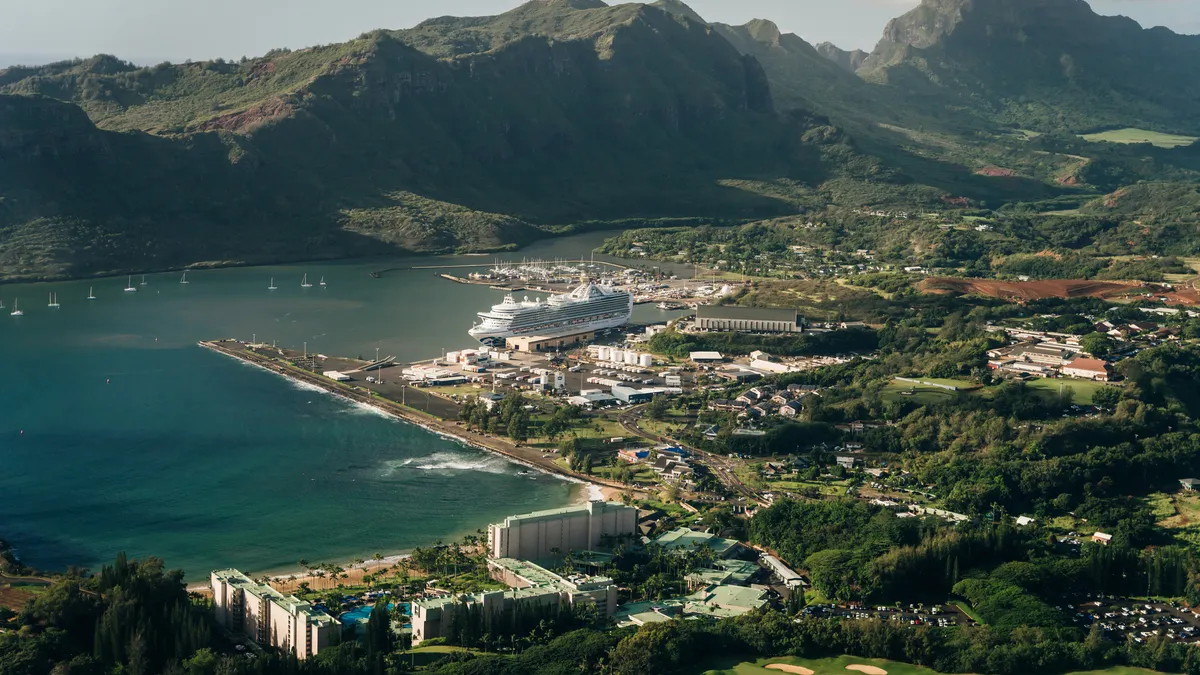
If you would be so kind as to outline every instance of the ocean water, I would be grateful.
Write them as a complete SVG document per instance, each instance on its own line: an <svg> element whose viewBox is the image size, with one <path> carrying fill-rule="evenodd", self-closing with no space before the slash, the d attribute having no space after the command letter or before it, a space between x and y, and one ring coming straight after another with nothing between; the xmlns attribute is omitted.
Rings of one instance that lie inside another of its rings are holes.
<svg viewBox="0 0 1200 675"><path fill-rule="evenodd" d="M48 570L78 565L95 569L122 550L133 556L157 555L195 580L215 568L233 566L252 573L293 568L301 557L316 562L398 552L471 533L508 514L560 506L580 497L581 486L543 475L518 475L523 467L196 346L198 340L225 337L254 338L321 353L374 358L375 351L411 361L473 344L466 332L476 312L501 299L499 291L441 280L430 270L403 270L372 279L368 272L400 266L489 262L491 258L459 257L189 271L185 286L176 274L148 275L136 293L125 293L126 278L1 287L5 308L0 315L0 535L14 542L26 563ZM586 256L602 234L546 242L520 256ZM660 319L655 308L639 307L636 319ZM25 317L7 315L18 295ZM62 307L46 307L53 291ZM314 288L299 287L305 272ZM279 290L267 290L272 276Z"/></svg>

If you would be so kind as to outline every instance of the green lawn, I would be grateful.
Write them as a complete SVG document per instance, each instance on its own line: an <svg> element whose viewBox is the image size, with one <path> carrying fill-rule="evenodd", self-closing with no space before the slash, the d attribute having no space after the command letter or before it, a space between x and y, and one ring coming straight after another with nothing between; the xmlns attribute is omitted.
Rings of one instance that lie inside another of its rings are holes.
<svg viewBox="0 0 1200 675"><path fill-rule="evenodd" d="M986 624L982 617L978 615L968 603L960 601L952 601L951 604L957 607L965 614L977 623L982 624Z"/></svg>
<svg viewBox="0 0 1200 675"><path fill-rule="evenodd" d="M1029 388L1052 393L1058 392L1060 387L1072 389L1075 393L1075 402L1079 404L1091 404L1094 393L1109 385L1101 382L1066 378L1056 379L1039 378L1031 380L1026 383Z"/></svg>
<svg viewBox="0 0 1200 675"><path fill-rule="evenodd" d="M892 381L882 390L882 396L885 401L911 402L922 405L932 404L952 400L958 393L936 387L925 386L906 382Z"/></svg>
<svg viewBox="0 0 1200 675"><path fill-rule="evenodd" d="M1190 145L1200 139L1194 137L1168 134L1134 128L1126 128L1081 136L1089 142L1108 142L1125 144L1142 143L1150 143L1158 147L1170 149L1177 147Z"/></svg>
<svg viewBox="0 0 1200 675"><path fill-rule="evenodd" d="M733 657L727 657L713 662L711 669L703 671L703 675L780 675L787 672L780 669L769 669L765 666L772 664L785 664L810 670L816 675L855 675L855 671L848 670L846 666L857 665L873 666L884 670L889 675L936 675L937 671L925 667L883 659L872 659L844 656L834 658L808 659L793 657L781 657L749 661ZM1120 666L1102 670L1071 673L1066 675L1159 675L1154 671L1137 668Z"/></svg>
<svg viewBox="0 0 1200 675"><path fill-rule="evenodd" d="M883 659L870 659L845 656L835 658L807 659L792 657L781 657L751 661L744 661L732 657L713 664L715 668L703 671L705 675L781 675L787 671L776 669L769 669L764 666L771 664L784 664L809 669L816 675L854 675L854 671L847 670L847 666L854 665L874 666L885 670L888 675L933 675L937 672L931 669Z"/></svg>

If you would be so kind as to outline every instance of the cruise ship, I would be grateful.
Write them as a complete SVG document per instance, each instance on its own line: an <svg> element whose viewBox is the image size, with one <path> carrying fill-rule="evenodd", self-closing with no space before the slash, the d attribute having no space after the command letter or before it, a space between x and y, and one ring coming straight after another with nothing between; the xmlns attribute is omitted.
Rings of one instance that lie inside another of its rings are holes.
<svg viewBox="0 0 1200 675"><path fill-rule="evenodd" d="M567 294L552 296L545 301L516 300L511 294L488 311L479 313L480 322L470 329L469 334L483 342L521 336L558 337L622 326L630 320L633 307L633 294L604 286L585 282Z"/></svg>

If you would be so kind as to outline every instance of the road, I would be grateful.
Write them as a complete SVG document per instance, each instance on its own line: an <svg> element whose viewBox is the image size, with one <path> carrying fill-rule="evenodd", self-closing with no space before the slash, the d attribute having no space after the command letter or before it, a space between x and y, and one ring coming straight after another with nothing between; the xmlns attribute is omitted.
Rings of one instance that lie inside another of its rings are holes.
<svg viewBox="0 0 1200 675"><path fill-rule="evenodd" d="M622 427L631 434L655 442L662 442L685 448L692 453L698 463L703 465L731 492L756 502L763 503L759 494L740 479L735 472L736 463L726 457L687 446L676 439L651 433L641 429L638 423L646 406L636 406L620 413L618 420Z"/></svg>

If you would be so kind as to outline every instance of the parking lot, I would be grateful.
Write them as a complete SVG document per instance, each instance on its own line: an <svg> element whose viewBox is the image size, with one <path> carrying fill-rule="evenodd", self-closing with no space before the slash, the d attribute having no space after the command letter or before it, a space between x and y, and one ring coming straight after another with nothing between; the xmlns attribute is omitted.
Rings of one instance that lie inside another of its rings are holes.
<svg viewBox="0 0 1200 675"><path fill-rule="evenodd" d="M819 617L841 617L853 620L879 619L916 626L927 625L938 627L965 626L975 623L953 605L936 605L927 607L919 605L909 605L898 608L894 606L877 606L850 608L833 605L810 605L803 610L803 614Z"/></svg>
<svg viewBox="0 0 1200 675"><path fill-rule="evenodd" d="M1077 602L1059 606L1062 610L1070 612L1074 623L1083 627L1098 623L1107 638L1118 641L1129 639L1139 643L1160 635L1177 642L1200 644L1200 615L1176 603L1142 602L1108 596L1098 595L1081 598Z"/></svg>

